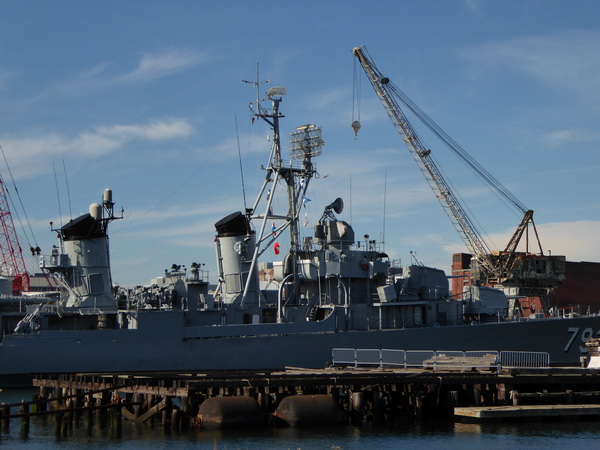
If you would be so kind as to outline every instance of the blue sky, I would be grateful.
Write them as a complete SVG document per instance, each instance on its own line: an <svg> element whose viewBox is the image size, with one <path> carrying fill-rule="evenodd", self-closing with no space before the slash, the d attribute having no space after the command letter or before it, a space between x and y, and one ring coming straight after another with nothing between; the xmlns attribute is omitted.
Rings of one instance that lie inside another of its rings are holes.
<svg viewBox="0 0 600 450"><path fill-rule="evenodd" d="M287 153L288 134L301 124L314 123L323 127L324 153L315 160L320 177L310 185L306 213L312 225L321 216L324 206L340 196L347 206L339 218L352 223L357 236L381 237L385 219L385 251L408 264L412 250L424 264L448 269L452 253L466 250L364 77L360 84L360 111L353 111L353 47L365 45L379 68L521 201L533 210L544 249L573 261L600 261L600 130L600 5L597 1L511 0L500 2L488 0L290 2L110 1L2 1L0 5L0 140L35 240L18 205L14 214L23 247L34 241L47 253L56 240L47 223L61 224L85 211L109 186L119 211L122 205L126 218L111 225L111 253L114 282L127 286L146 283L174 264L204 263L215 281L214 223L225 215L243 208L239 153L250 203L263 179L259 166L267 163L269 130L262 124L250 122L248 103L255 99L255 90L240 80L254 80L260 62L260 78L288 88L282 107L283 147ZM445 173L497 248L504 248L520 219L472 177L436 140L423 133ZM15 200L14 185L4 162L0 171ZM351 128L352 117L359 114L362 127L356 140Z"/></svg>

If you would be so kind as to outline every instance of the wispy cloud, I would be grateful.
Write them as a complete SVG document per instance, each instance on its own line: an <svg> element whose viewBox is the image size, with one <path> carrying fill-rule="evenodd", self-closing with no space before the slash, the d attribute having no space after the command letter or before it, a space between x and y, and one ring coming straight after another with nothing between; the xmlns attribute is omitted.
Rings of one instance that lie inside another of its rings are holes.
<svg viewBox="0 0 600 450"><path fill-rule="evenodd" d="M333 88L326 91L322 91L317 94L309 96L306 100L306 103L313 109L319 110L320 109L328 109L338 105L338 104L342 102L346 102L350 95L348 89L342 88Z"/></svg>
<svg viewBox="0 0 600 450"><path fill-rule="evenodd" d="M187 69L206 60L209 56L204 53L199 53L191 50L173 49L158 53L147 53L142 56L135 70L114 79L114 81L123 82L130 82L149 81L179 72Z"/></svg>
<svg viewBox="0 0 600 450"><path fill-rule="evenodd" d="M108 72L112 65L110 62L103 62L91 68L86 69L80 73L76 74L70 78L67 79L53 89L49 89L45 94L40 94L40 98L46 95L55 93L54 90L60 94L74 92L78 93L89 89L94 86L105 84L108 77ZM30 100L35 102L36 98Z"/></svg>
<svg viewBox="0 0 600 450"><path fill-rule="evenodd" d="M100 135L112 138L119 141L124 141L132 139L143 139L155 141L188 136L193 133L193 128L190 123L183 119L174 119L169 121L155 122L143 125L115 125L108 127L98 127L94 134Z"/></svg>
<svg viewBox="0 0 600 450"><path fill-rule="evenodd" d="M94 128L93 130L83 132L76 136L68 136L57 134L51 134L29 138L11 137L1 138L2 145L16 177L37 174L50 161L65 154L76 155L81 158L92 158L116 151L132 141L137 140L146 140L155 141L186 137L193 133L193 126L183 119L172 119L163 121L156 121L146 124L114 125Z"/></svg>
<svg viewBox="0 0 600 450"><path fill-rule="evenodd" d="M0 90L4 88L8 80L9 80L15 77L15 73L10 71L3 68L0 68Z"/></svg>
<svg viewBox="0 0 600 450"><path fill-rule="evenodd" d="M481 12L482 7L486 0L463 0L463 2L468 11L479 16L480 15L482 14L482 10Z"/></svg>
<svg viewBox="0 0 600 450"><path fill-rule="evenodd" d="M58 85L31 99L27 102L32 102L49 95L57 93L61 94L86 92L92 89L122 84L149 82L187 70L212 58L208 53L184 49L171 49L158 52L144 53L135 64L135 68L127 72L119 71L116 61L103 61L92 67L85 69L62 82ZM0 71L0 87L3 75Z"/></svg>
<svg viewBox="0 0 600 450"><path fill-rule="evenodd" d="M258 154L267 155L271 144L267 140L264 135L254 134L241 134L239 138L234 135L228 137L218 144L208 148L203 148L198 150L199 153L210 155L216 161L225 161L233 158L237 159L239 154L239 148L241 148L243 158L251 154ZM238 142L240 142L240 146L238 148Z"/></svg>
<svg viewBox="0 0 600 450"><path fill-rule="evenodd" d="M146 205L145 209L143 205L138 205L130 211L126 211L126 215L127 221L124 221L115 226L115 230L126 232L125 229L137 228L133 237L137 238L142 237L139 230L148 225L155 225L158 223L166 223L170 227L177 227L180 225L174 225L191 218L199 219L204 218L212 219L222 214L223 216L235 210L240 208L240 200L231 196L221 196L197 203L183 205L161 205L160 208L153 208L157 205ZM152 233L143 237L156 237Z"/></svg>
<svg viewBox="0 0 600 450"><path fill-rule="evenodd" d="M560 130L555 130L538 136L534 139L535 143L539 144L547 148L560 148L567 144L578 144L588 142L593 142L599 139L598 133L591 133L585 130L577 129L562 129Z"/></svg>
<svg viewBox="0 0 600 450"><path fill-rule="evenodd" d="M500 66L525 73L534 78L549 85L570 89L586 95L600 88L600 78L598 74L600 70L600 31L568 31L538 36L524 36L502 41L488 43L470 48L461 52L462 56L477 65Z"/></svg>
<svg viewBox="0 0 600 450"><path fill-rule="evenodd" d="M273 81L281 79L282 75L288 70L290 64L304 52L299 48L291 48L285 47L274 51L268 67L269 78ZM260 72L258 77L264 78Z"/></svg>

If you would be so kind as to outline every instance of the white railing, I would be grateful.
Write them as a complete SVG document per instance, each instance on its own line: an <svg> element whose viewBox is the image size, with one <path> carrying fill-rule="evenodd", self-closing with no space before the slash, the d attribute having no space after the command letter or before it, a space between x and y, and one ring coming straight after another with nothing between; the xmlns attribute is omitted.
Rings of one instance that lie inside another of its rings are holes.
<svg viewBox="0 0 600 450"><path fill-rule="evenodd" d="M549 353L539 352L526 352L502 351L500 354L500 363L502 367L511 368L519 368L523 367L532 368L548 368L550 363Z"/></svg>
<svg viewBox="0 0 600 450"><path fill-rule="evenodd" d="M550 360L549 354L544 352L494 351L444 351L384 349L365 349L333 348L332 353L332 359L333 365L352 365L356 367L376 366L380 368L389 367L400 367L404 368L417 367L439 370L459 370L463 371L476 370L498 370L502 367L527 368L540 368L549 367Z"/></svg>
<svg viewBox="0 0 600 450"><path fill-rule="evenodd" d="M406 353L404 350L386 349L381 349L381 357L382 365L391 366L406 366Z"/></svg>
<svg viewBox="0 0 600 450"><path fill-rule="evenodd" d="M370 365L381 366L382 362L381 355L381 350L375 349L356 349L355 354L356 364L365 365Z"/></svg>
<svg viewBox="0 0 600 450"><path fill-rule="evenodd" d="M332 351L332 360L334 365L337 364L343 365L350 364L356 364L356 350L349 348L334 348Z"/></svg>
<svg viewBox="0 0 600 450"><path fill-rule="evenodd" d="M435 351L406 351L406 360L405 367L423 367L424 362L431 358L435 355Z"/></svg>

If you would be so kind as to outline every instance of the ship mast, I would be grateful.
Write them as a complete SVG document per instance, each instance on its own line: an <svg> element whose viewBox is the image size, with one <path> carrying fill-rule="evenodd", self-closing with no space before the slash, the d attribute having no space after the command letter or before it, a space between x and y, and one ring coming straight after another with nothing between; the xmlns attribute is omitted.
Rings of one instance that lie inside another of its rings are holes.
<svg viewBox="0 0 600 450"><path fill-rule="evenodd" d="M299 248L299 214L310 180L316 172L311 161L311 157L319 155L323 144L320 128L313 125L300 126L291 136L291 160L289 165L285 165L281 153L281 143L279 119L284 117L279 110L280 103L287 92L284 87L272 87L266 91L267 98L271 101L272 108L270 110L262 107L258 98L256 104L256 110L251 110L253 115L267 123L272 129L272 144L268 163L265 169L265 179L254 204L246 213L249 221L260 223L259 230L255 243L249 274L245 282L242 300L242 305L249 295L250 287L253 278L252 274L256 271L259 258L270 245L288 228L290 237L290 252L285 261L291 261L286 266L284 271L295 274L297 253ZM288 210L286 214L274 214L272 206L276 188L280 181L285 183L288 201ZM284 221L272 229L267 228L268 222ZM262 215L258 212L263 199L265 203Z"/></svg>

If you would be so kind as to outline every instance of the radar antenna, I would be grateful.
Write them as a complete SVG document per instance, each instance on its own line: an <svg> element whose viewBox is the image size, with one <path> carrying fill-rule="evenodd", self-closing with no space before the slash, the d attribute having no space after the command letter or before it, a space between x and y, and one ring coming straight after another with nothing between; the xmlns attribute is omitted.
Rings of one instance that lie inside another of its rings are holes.
<svg viewBox="0 0 600 450"><path fill-rule="evenodd" d="M319 223L322 223L327 220L333 221L337 220L333 213L334 212L339 215L343 211L344 205L342 198L338 198L333 202L324 208L325 209Z"/></svg>

